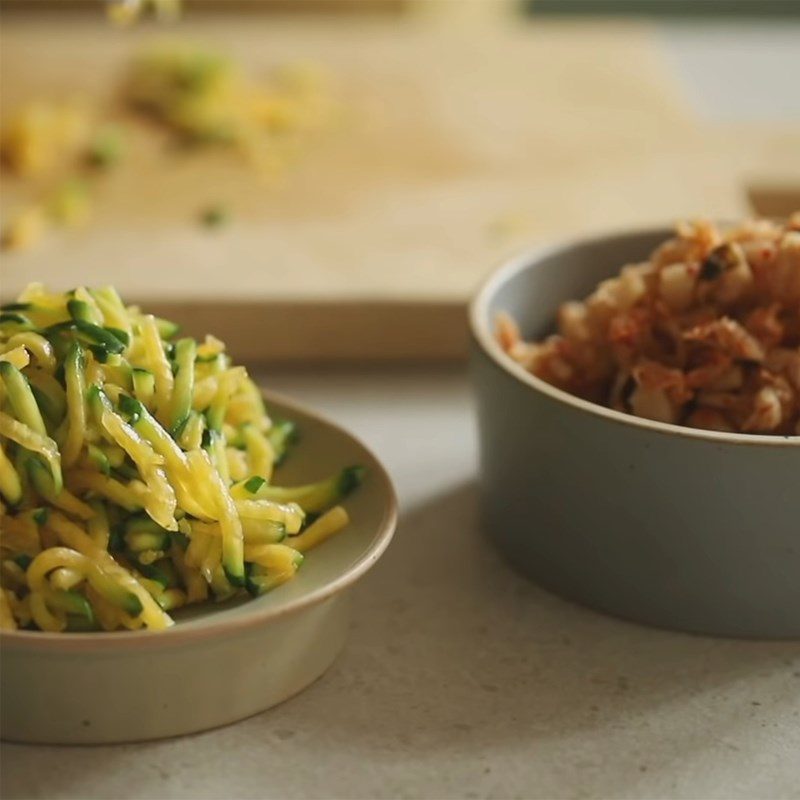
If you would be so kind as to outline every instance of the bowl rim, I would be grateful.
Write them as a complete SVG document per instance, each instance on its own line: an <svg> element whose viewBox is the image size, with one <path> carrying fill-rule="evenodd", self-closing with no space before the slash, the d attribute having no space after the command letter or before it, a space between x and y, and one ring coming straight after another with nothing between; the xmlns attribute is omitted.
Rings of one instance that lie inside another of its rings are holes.
<svg viewBox="0 0 800 800"><path fill-rule="evenodd" d="M500 289L521 272L537 268L543 259L561 254L573 249L594 246L614 240L649 236L669 238L674 232L674 225L650 225L650 226L616 229L564 238L532 247L506 259L484 279L469 303L468 316L472 339L486 357L503 371L528 388L575 410L609 422L636 428L656 434L674 436L720 444L779 447L800 446L800 436L717 432L651 420L624 413L580 398L550 384L530 373L506 354L496 340L489 317L489 305Z"/></svg>
<svg viewBox="0 0 800 800"><path fill-rule="evenodd" d="M398 518L398 502L396 490L386 469L372 451L355 435L327 417L279 393L260 390L267 404L273 403L281 406L290 414L294 412L318 422L348 438L362 450L367 457L369 473L379 481L388 500L376 532L369 545L355 562L335 579L322 585L305 595L281 605L259 608L256 597L239 606L241 613L232 619L221 619L213 612L192 621L198 623L187 629L180 625L159 631L146 630L82 632L69 634L39 631L9 630L0 631L0 650L35 651L64 654L69 653L99 651L106 653L131 648L169 648L195 642L219 635L223 636L260 626L316 605L345 590L365 574L377 561L387 548L395 532Z"/></svg>

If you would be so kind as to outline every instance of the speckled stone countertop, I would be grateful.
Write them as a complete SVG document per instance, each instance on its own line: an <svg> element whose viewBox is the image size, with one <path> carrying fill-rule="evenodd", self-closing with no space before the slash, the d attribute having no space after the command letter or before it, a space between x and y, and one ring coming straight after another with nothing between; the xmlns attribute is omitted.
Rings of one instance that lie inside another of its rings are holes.
<svg viewBox="0 0 800 800"><path fill-rule="evenodd" d="M560 600L514 575L482 538L476 526L475 439L466 379L458 372L277 373L268 386L330 414L362 436L384 460L396 480L403 510L398 534L383 560L356 589L353 628L348 646L329 672L305 693L270 711L230 727L191 737L148 744L85 748L2 745L2 797L7 798L356 798L800 798L800 643L718 640L653 630L612 619Z"/></svg>
<svg viewBox="0 0 800 800"><path fill-rule="evenodd" d="M1 745L0 795L4 798L151 800L163 798L574 798L800 798L800 643L718 640L653 630L612 619L563 601L522 580L501 562L479 533L476 522L476 459L474 429L466 380L460 372L391 372L271 373L268 386L329 414L359 434L381 456L397 482L402 508L400 528L385 557L355 590L354 623L348 647L327 674L308 690L279 707L227 728L185 738L148 744L85 748ZM696 106L710 120L797 119L799 95L795 90L798 27L780 23L732 26L697 22L663 26L666 47Z"/></svg>

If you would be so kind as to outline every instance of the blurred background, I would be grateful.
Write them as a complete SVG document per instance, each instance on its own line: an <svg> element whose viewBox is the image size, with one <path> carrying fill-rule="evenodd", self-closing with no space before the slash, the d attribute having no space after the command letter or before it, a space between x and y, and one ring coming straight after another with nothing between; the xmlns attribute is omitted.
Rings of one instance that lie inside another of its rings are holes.
<svg viewBox="0 0 800 800"><path fill-rule="evenodd" d="M7 0L0 4L0 126L2 130L2 296L5 302L30 280L65 289L81 284L116 284L123 296L183 322L192 333L212 330L226 340L235 358L249 361L452 360L465 355L464 302L487 272L515 251L562 236L613 228L669 223L688 217L734 218L752 214L781 215L800 207L800 2L796 0L210 0L88 1Z"/></svg>

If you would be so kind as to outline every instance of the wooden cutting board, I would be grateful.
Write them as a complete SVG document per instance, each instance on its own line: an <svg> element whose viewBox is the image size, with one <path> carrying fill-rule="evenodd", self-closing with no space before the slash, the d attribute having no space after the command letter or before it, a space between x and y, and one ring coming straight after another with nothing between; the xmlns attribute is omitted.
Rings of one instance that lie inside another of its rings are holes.
<svg viewBox="0 0 800 800"><path fill-rule="evenodd" d="M464 351L463 303L484 274L510 253L532 243L580 231L663 222L686 216L735 217L747 212L743 186L749 176L800 176L799 128L714 126L694 118L664 63L650 29L638 24L539 21L516 25L446 26L411 20L322 20L193 15L169 33L230 51L254 76L286 61L311 60L328 70L341 111L337 124L309 141L295 163L276 179L261 180L236 155L218 151L174 152L158 132L139 123L130 126L128 158L97 185L94 220L85 230L55 233L34 250L3 256L2 295L7 298L32 279L63 289L79 284L114 283L125 296L183 321L192 332L215 330L242 359L447 358ZM7 15L2 31L3 116L26 98L81 95L114 110L119 79L133 53L165 32L146 26L119 32L95 18L38 16ZM232 209L233 223L214 232L197 225L199 210L218 201ZM3 215L32 190L6 178L1 202Z"/></svg>

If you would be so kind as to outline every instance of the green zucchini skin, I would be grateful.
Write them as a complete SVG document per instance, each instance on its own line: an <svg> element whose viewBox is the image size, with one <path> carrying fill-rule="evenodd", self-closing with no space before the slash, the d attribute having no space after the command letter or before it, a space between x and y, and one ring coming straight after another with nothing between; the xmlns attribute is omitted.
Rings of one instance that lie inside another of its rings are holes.
<svg viewBox="0 0 800 800"><path fill-rule="evenodd" d="M9 402L16 418L21 421L39 435L45 437L49 437L45 423L30 384L24 374L8 361L0 361L0 375L5 385ZM62 473L58 462L51 467L45 467L38 457L31 454L24 459L29 463L39 463L50 477L52 484L52 492L56 495L61 492L63 485Z"/></svg>
<svg viewBox="0 0 800 800"><path fill-rule="evenodd" d="M249 493L254 495L257 494L260 489L268 483L265 478L261 476L252 476L244 482L243 486Z"/></svg>
<svg viewBox="0 0 800 800"><path fill-rule="evenodd" d="M9 401L16 417L29 427L35 432L43 436L47 436L47 431L40 411L28 380L23 373L8 361L0 361L0 374L5 384Z"/></svg>
<svg viewBox="0 0 800 800"><path fill-rule="evenodd" d="M126 521L123 536L127 550L132 553L138 553L148 550L167 550L171 543L170 533L146 516L138 515Z"/></svg>
<svg viewBox="0 0 800 800"><path fill-rule="evenodd" d="M185 534L181 532L173 532L175 531L169 533L173 542L179 547L181 551L185 552L188 547L190 542L190 538Z"/></svg>
<svg viewBox="0 0 800 800"><path fill-rule="evenodd" d="M44 417L46 422L50 422L53 428L57 428L63 420L67 412L66 394L60 383L54 378L46 374L34 374L27 378L36 401Z"/></svg>
<svg viewBox="0 0 800 800"><path fill-rule="evenodd" d="M225 576L231 585L238 588L244 588L246 585L246 577L244 573L239 571L237 565L232 569L223 564L223 568Z"/></svg>
<svg viewBox="0 0 800 800"><path fill-rule="evenodd" d="M126 547L126 543L124 537L125 532L123 523L119 523L111 527L108 544L108 550L112 553L124 553Z"/></svg>
<svg viewBox="0 0 800 800"><path fill-rule="evenodd" d="M68 614L83 618L88 625L95 626L96 622L91 604L83 595L74 591L52 590L47 593L46 600L49 605Z"/></svg>
<svg viewBox="0 0 800 800"><path fill-rule="evenodd" d="M103 411L107 409L111 410L111 402L99 386L93 384L88 387L86 395L87 402L98 424Z"/></svg>
<svg viewBox="0 0 800 800"><path fill-rule="evenodd" d="M26 453L23 461L27 474L38 494L43 498L51 502L57 497L61 490L61 485L55 483L52 475L47 467L42 461L33 454Z"/></svg>
<svg viewBox="0 0 800 800"><path fill-rule="evenodd" d="M256 533L251 531L246 534L246 542L254 544L267 544L283 542L287 537L286 528L284 524L277 522L270 522L262 521L260 530Z"/></svg>
<svg viewBox="0 0 800 800"><path fill-rule="evenodd" d="M92 340L94 344L103 348L107 354L122 354L125 350L126 346L123 342L107 329L83 320L76 320L74 324L78 332L88 339Z"/></svg>
<svg viewBox="0 0 800 800"><path fill-rule="evenodd" d="M0 326L7 328L11 328L14 332L18 332L36 330L36 327L28 317L23 314L15 312L4 312L0 314Z"/></svg>
<svg viewBox="0 0 800 800"><path fill-rule="evenodd" d="M213 403L204 413L206 421L207 429L204 433L204 438L206 433L212 434L221 432L224 418L227 408L227 403L221 403L217 404Z"/></svg>
<svg viewBox="0 0 800 800"><path fill-rule="evenodd" d="M139 564L137 567L138 571L148 579L156 581L165 589L174 588L180 586L180 581L173 564L168 558L161 559L150 565Z"/></svg>
<svg viewBox="0 0 800 800"><path fill-rule="evenodd" d="M67 310L73 320L77 321L79 320L93 324L97 324L97 319L93 309L89 304L83 301L73 298L67 302Z"/></svg>
<svg viewBox="0 0 800 800"><path fill-rule="evenodd" d="M180 325L171 321L156 317L155 322L157 329L162 340L170 340L180 332Z"/></svg>
<svg viewBox="0 0 800 800"><path fill-rule="evenodd" d="M137 399L141 401L144 398L152 398L155 391L155 378L152 372L148 370L140 368L133 368L131 376L133 391Z"/></svg>
<svg viewBox="0 0 800 800"><path fill-rule="evenodd" d="M182 338L175 343L175 365L174 404L170 424L171 434L176 438L188 420L191 411L194 386L195 363L197 346L195 340L190 338Z"/></svg>
<svg viewBox="0 0 800 800"><path fill-rule="evenodd" d="M12 461L6 457L7 464L0 468L0 492L10 506L16 506L23 500L24 494L24 490L22 481Z"/></svg>
<svg viewBox="0 0 800 800"><path fill-rule="evenodd" d="M92 462L102 474L108 476L111 472L111 466L108 457L100 448L95 445L90 443L87 447L88 456Z"/></svg>
<svg viewBox="0 0 800 800"><path fill-rule="evenodd" d="M347 467L330 477L316 483L297 487L274 487L265 482L260 483L252 478L244 483L245 488L253 495L254 499L264 499L280 503L297 503L306 513L319 513L339 503L362 483L366 472L364 467L357 465Z"/></svg>
<svg viewBox="0 0 800 800"><path fill-rule="evenodd" d="M124 353L128 344L123 341L109 329L100 326L82 318L71 320L54 324L42 330L42 334L58 349L63 348L63 342L66 337L82 341L92 350L101 362L105 362L109 355L116 355ZM79 303L82 301L73 301ZM120 331L120 335L124 333Z"/></svg>
<svg viewBox="0 0 800 800"><path fill-rule="evenodd" d="M280 576L269 576L260 572L261 568L258 565L248 562L245 571L246 576L245 587L250 595L256 597L265 594L285 582ZM304 556L298 552L294 558L294 564L295 570L300 568L304 560Z"/></svg>
<svg viewBox="0 0 800 800"><path fill-rule="evenodd" d="M150 416L145 407L138 399L131 397L127 395L121 394L118 403L120 411L129 417L129 423L135 428L143 420Z"/></svg>
<svg viewBox="0 0 800 800"><path fill-rule="evenodd" d="M34 558L26 554L19 554L12 559L21 569L26 570Z"/></svg>
<svg viewBox="0 0 800 800"><path fill-rule="evenodd" d="M130 344L130 338L129 334L125 331L121 329L109 326L105 326L104 329L113 335L117 339L127 348Z"/></svg>
<svg viewBox="0 0 800 800"><path fill-rule="evenodd" d="M134 594L118 584L111 578L104 574L97 574L93 573L90 577L89 580L94 589L104 597L112 604L120 608L127 613L134 617L139 615L143 608L142 604L139 598Z"/></svg>
<svg viewBox="0 0 800 800"><path fill-rule="evenodd" d="M75 341L71 344L67 352L64 360L65 384L68 377L75 382L77 386L85 387L85 359L84 350L80 342Z"/></svg>
<svg viewBox="0 0 800 800"><path fill-rule="evenodd" d="M46 525L49 519L50 513L50 509L46 507L41 507L36 509L32 512L32 516L37 525Z"/></svg>
<svg viewBox="0 0 800 800"><path fill-rule="evenodd" d="M340 474L337 489L339 499L346 497L362 484L366 474L366 468L360 465L355 465L344 468Z"/></svg>

